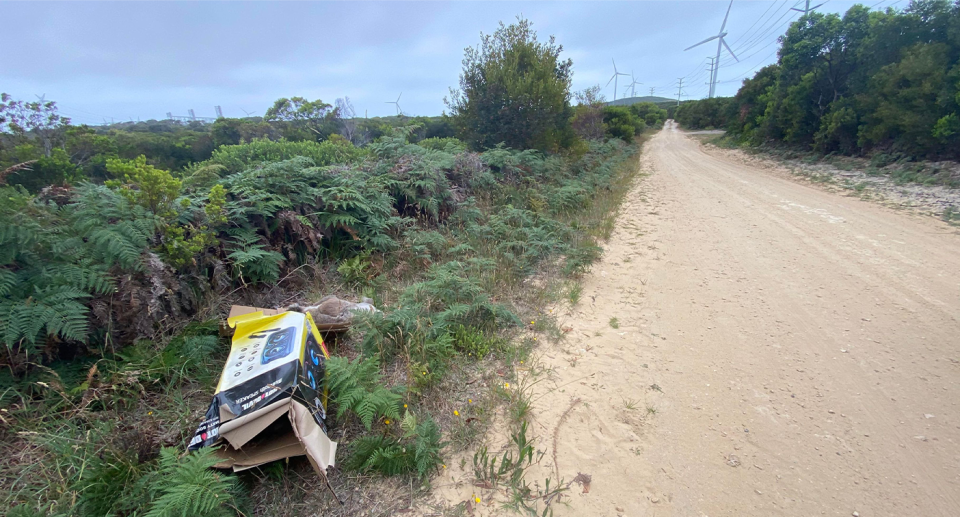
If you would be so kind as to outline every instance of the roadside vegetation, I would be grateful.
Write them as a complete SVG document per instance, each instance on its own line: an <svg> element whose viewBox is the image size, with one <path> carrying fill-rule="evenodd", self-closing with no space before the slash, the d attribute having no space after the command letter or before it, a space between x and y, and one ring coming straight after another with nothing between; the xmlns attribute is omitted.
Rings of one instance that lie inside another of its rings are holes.
<svg viewBox="0 0 960 517"><path fill-rule="evenodd" d="M529 410L528 388L517 374L540 337L560 338L561 332L542 308L564 297L579 299L577 280L601 254L600 242L611 234L615 212L634 175L641 134L661 127L667 113L652 105L605 108L595 90L580 93L575 107L569 87L572 62L559 60L560 45L541 42L523 19L486 37L468 53L459 89L451 93L451 117L356 120L347 100L330 105L297 97L278 100L263 118L221 119L213 124L156 122L97 128L72 125L58 114L55 102L22 103L4 94L0 138L0 377L0 503L15 516L300 515L303 501L326 515L355 515L377 501L380 515L392 514L426 491L449 453L476 449L496 414L504 415L517 449L508 469L477 450L477 480L512 487L517 510L545 512L561 491L524 481L523 472L539 453L525 423ZM185 444L207 406L229 347L218 326L231 303L275 307L328 295L370 296L383 312L364 317L345 335L329 335L330 435L341 447L329 480L343 507L312 474L306 461L278 462L237 475L209 470L216 459L207 451L185 455ZM499 83L510 86L493 94L480 86ZM385 485L406 487L402 500Z"/></svg>
<svg viewBox="0 0 960 517"><path fill-rule="evenodd" d="M960 187L960 177L935 162L960 159L960 3L943 0L912 1L904 10L873 11L862 5L853 6L844 15L812 13L793 23L781 40L777 63L760 69L752 78L746 79L735 97L683 102L676 112L676 120L687 129L726 129L728 140L740 145L779 149L781 153L804 153L804 157L843 155L867 157L870 167L904 180Z"/></svg>

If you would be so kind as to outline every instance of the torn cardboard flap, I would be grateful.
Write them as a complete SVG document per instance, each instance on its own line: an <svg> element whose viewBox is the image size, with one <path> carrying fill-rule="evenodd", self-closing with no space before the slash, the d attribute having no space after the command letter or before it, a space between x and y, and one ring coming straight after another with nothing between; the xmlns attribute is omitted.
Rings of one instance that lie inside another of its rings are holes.
<svg viewBox="0 0 960 517"><path fill-rule="evenodd" d="M305 455L320 475L325 476L326 469L334 464L337 444L327 437L325 423L327 396L325 380L325 362L329 356L312 316L304 313L240 306L233 306L227 324L235 329L229 355L212 401L188 448L192 450L210 446L221 446L217 453L223 460L216 466L240 471L273 461L294 456Z"/></svg>

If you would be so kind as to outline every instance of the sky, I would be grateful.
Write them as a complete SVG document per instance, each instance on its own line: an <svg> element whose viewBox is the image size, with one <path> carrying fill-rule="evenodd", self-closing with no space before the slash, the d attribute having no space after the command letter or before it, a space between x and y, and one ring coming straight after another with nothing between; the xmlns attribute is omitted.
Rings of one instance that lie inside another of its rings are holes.
<svg viewBox="0 0 960 517"><path fill-rule="evenodd" d="M160 119L194 110L197 116L215 117L214 106L221 106L224 116L262 115L277 98L297 96L333 103L337 97L350 97L358 116L396 115L395 98L406 115L437 115L445 110L444 98L458 82L465 47L478 45L481 33L494 33L499 22L510 23L520 15L530 20L542 41L553 35L563 47L562 57L573 59L573 90L607 84L616 68L636 79L636 96L651 94L676 99L678 78L683 77L683 99L695 99L707 96L707 56L716 55L716 40L685 52L686 47L719 33L728 1L670 1L568 2L71 2L0 2L0 12L7 21L0 33L0 90L18 99L33 100L42 95L57 102L61 112L76 123ZM717 95L734 95L742 80L776 59L777 39L797 14L788 8L803 5L803 0L735 0L729 15L726 40L741 61L737 63L726 51L722 52ZM856 2L830 0L817 11L842 13ZM864 5L903 8L907 2L868 0ZM631 78L620 76L618 98ZM614 98L613 83L602 90L608 100Z"/></svg>

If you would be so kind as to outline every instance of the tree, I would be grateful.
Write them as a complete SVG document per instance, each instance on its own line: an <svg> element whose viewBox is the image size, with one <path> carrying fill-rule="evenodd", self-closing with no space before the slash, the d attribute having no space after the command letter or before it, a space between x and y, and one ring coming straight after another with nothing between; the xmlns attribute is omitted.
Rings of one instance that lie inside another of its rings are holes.
<svg viewBox="0 0 960 517"><path fill-rule="evenodd" d="M602 112L604 125L607 127L607 131L612 138L619 138L627 142L631 142L634 136L642 132L645 128L645 122L634 114L628 106L605 106Z"/></svg>
<svg viewBox="0 0 960 517"><path fill-rule="evenodd" d="M54 147L62 143L64 131L70 122L69 118L60 116L54 101L26 102L12 99L11 95L4 93L0 93L0 131L10 133L24 143L32 137L38 138L42 144L43 156L50 158Z"/></svg>
<svg viewBox="0 0 960 517"><path fill-rule="evenodd" d="M458 89L451 89L451 96L445 101L450 109L460 137L476 149L487 149L502 143L511 148L553 150L568 146L575 139L569 122L572 114L570 86L572 73L572 60L560 60L562 49L551 35L547 43L539 42L530 22L519 17L517 23L506 26L501 22L497 31L491 35L481 35L480 46L466 48Z"/></svg>
<svg viewBox="0 0 960 517"><path fill-rule="evenodd" d="M579 138L586 140L602 140L606 132L606 128L603 118L603 110L605 99L601 92L601 86L597 85L575 93L577 105L574 109L574 115L571 123L574 131Z"/></svg>
<svg viewBox="0 0 960 517"><path fill-rule="evenodd" d="M310 101L302 97L280 98L266 112L264 120L277 124L284 138L291 140L322 140L338 130L339 118L337 109L321 100Z"/></svg>
<svg viewBox="0 0 960 517"><path fill-rule="evenodd" d="M357 122L355 119L356 115L354 107L348 96L341 98L337 98L335 102L337 112L342 136L354 144L358 144L357 137Z"/></svg>

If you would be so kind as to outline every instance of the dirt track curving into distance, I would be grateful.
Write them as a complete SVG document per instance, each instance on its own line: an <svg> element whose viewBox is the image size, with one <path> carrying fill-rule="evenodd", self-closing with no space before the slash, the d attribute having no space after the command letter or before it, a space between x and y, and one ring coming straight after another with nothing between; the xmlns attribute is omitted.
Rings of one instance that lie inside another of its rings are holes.
<svg viewBox="0 0 960 517"><path fill-rule="evenodd" d="M548 451L556 428L558 471L567 481L580 472L593 476L588 494L575 484L565 506L556 506L556 515L637 516L829 515L846 516L960 516L960 237L954 229L931 218L921 218L816 189L730 159L728 154L711 155L670 124L646 145L641 165L647 172L622 209L617 228L602 260L585 280L580 304L561 317L561 325L570 329L563 344L543 349L543 364L554 371L549 381L537 385L533 428ZM552 451L535 478L553 474ZM480 509L479 516L497 512L492 506Z"/></svg>

